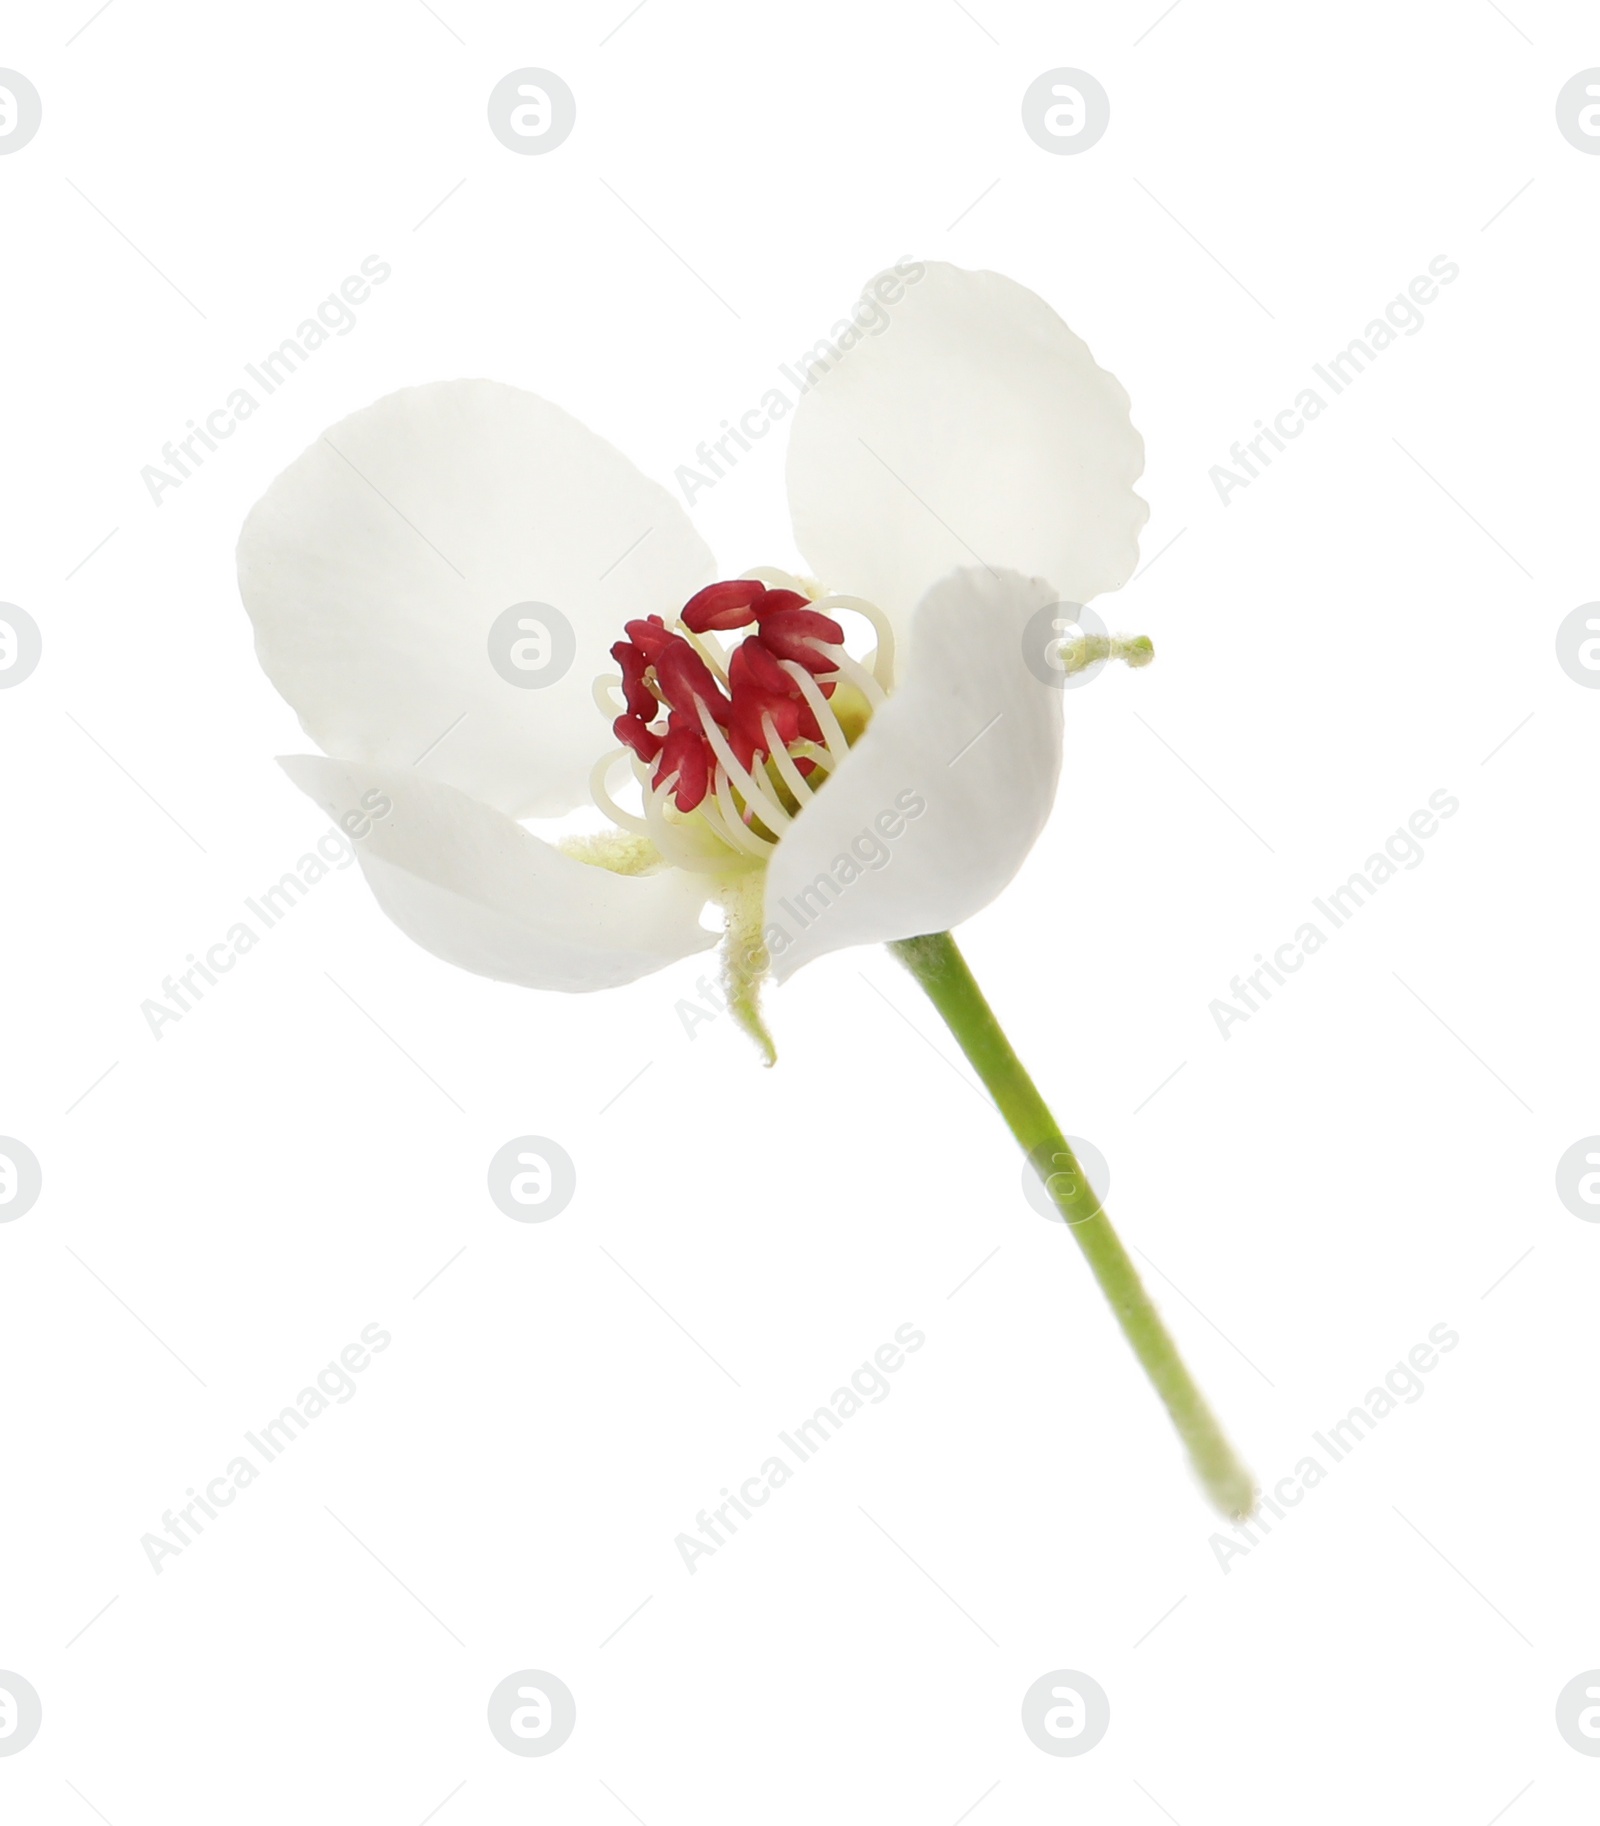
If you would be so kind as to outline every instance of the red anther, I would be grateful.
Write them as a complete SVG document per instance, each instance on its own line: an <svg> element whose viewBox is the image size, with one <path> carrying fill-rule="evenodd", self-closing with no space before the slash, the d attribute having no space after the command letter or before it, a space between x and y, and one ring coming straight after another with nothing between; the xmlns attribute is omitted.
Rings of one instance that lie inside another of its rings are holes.
<svg viewBox="0 0 1600 1826"><path fill-rule="evenodd" d="M645 671L648 663L643 652L629 641L620 641L611 646L610 653L621 669L623 691L629 714L643 722L653 721L659 710L658 701L645 680Z"/></svg>
<svg viewBox="0 0 1600 1826"><path fill-rule="evenodd" d="M689 713L698 730L697 702L704 703L714 719L725 728L731 713L731 706L709 668L697 652L681 637L671 636L667 645L653 658L662 695L672 709Z"/></svg>
<svg viewBox="0 0 1600 1826"><path fill-rule="evenodd" d="M714 583L697 592L683 608L679 619L696 634L712 630L729 630L747 626L756 618L756 607L767 594L766 587L757 580L740 579Z"/></svg>
<svg viewBox="0 0 1600 1826"><path fill-rule="evenodd" d="M755 768L757 757L766 755L767 743L759 719L748 705L735 713L735 718L728 731L728 738L736 760L740 766L748 770Z"/></svg>
<svg viewBox="0 0 1600 1826"><path fill-rule="evenodd" d="M691 812L704 800L710 786L711 758L704 735L675 715L669 721L669 730L662 747L654 779L657 789L675 772L678 778L672 795L680 811Z"/></svg>
<svg viewBox="0 0 1600 1826"><path fill-rule="evenodd" d="M770 717L778 741L785 749L803 733L803 725L810 715L805 705L793 698L766 695L747 690L736 701L728 738L742 766L750 767L755 753L770 754L772 745L766 731L765 718Z"/></svg>
<svg viewBox="0 0 1600 1826"><path fill-rule="evenodd" d="M828 744L813 701L835 695L842 675L837 661L819 649L843 646L844 630L796 590L770 590L756 579L733 579L708 585L689 599L674 626L689 630L687 638L655 615L625 623L627 637L610 649L621 672L626 711L612 723L616 738L650 771L655 791L668 791L679 812L691 813L710 797L719 773L719 752L732 775L772 765L774 753L784 758L784 773L793 782L787 756L799 743ZM699 633L749 630L728 657L726 686L695 642ZM802 777L815 776L818 764L812 758L793 758Z"/></svg>
<svg viewBox="0 0 1600 1826"><path fill-rule="evenodd" d="M664 738L649 728L638 715L622 715L613 722L613 732L617 739L636 754L641 761L648 764L656 759L661 750Z"/></svg>
<svg viewBox="0 0 1600 1826"><path fill-rule="evenodd" d="M783 589L769 591L760 605L759 613L762 617L794 608L802 608L809 607L810 599L799 592Z"/></svg>
<svg viewBox="0 0 1600 1826"><path fill-rule="evenodd" d="M788 697L795 694L799 688L771 652L757 638L744 641L734 651L728 664L730 688L735 704L739 702L742 692L752 690L760 694Z"/></svg>
<svg viewBox="0 0 1600 1826"><path fill-rule="evenodd" d="M667 644L678 637L667 632L661 617L653 615L646 619L636 619L625 623L625 632L644 655L647 661L653 663Z"/></svg>
<svg viewBox="0 0 1600 1826"><path fill-rule="evenodd" d="M779 659L797 662L813 673L837 671L836 661L818 651L812 642L821 641L837 645L843 642L843 629L828 617L808 609L789 609L778 615L762 618L759 639Z"/></svg>
<svg viewBox="0 0 1600 1826"><path fill-rule="evenodd" d="M771 745L763 718L770 715L779 741L786 747L802 732L803 724L816 722L800 699L794 680L758 639L747 639L736 648L728 665L734 711L729 734L741 765L750 766L755 752L770 753Z"/></svg>

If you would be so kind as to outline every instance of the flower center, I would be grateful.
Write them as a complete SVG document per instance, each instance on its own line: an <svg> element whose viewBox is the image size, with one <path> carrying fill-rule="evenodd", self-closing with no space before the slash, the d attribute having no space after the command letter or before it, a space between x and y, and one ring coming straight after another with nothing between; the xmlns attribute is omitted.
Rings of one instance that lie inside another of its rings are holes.
<svg viewBox="0 0 1600 1826"><path fill-rule="evenodd" d="M620 688L624 708L611 725L621 747L596 768L593 796L610 817L652 839L670 862L698 870L726 870L733 861L763 862L794 817L835 769L885 696L892 663L892 634L879 610L855 597L808 593L782 572L766 571L709 585L688 600L670 628L659 615L631 621L611 651L622 676L597 681L596 696L608 715L617 707L610 694ZM643 819L622 812L605 787L613 764L627 756L643 797ZM859 613L874 627L878 645L863 663L847 652L844 629L829 611Z"/></svg>

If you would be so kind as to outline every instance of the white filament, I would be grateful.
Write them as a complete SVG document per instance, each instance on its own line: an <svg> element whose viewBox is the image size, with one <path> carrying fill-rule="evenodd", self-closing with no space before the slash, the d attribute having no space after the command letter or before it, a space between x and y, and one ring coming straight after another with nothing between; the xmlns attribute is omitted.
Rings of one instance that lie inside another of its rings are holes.
<svg viewBox="0 0 1600 1826"><path fill-rule="evenodd" d="M783 668L798 684L822 731L831 761L835 766L848 751L848 742L839 723L816 681L805 667L794 661L782 661Z"/></svg>
<svg viewBox="0 0 1600 1826"><path fill-rule="evenodd" d="M816 643L819 650L834 662L840 674L859 689L875 710L887 700L887 694L880 682L866 667L852 657L842 645Z"/></svg>
<svg viewBox="0 0 1600 1826"><path fill-rule="evenodd" d="M619 675L598 675L592 683L592 695L597 706L609 722L627 711L627 703L609 695L616 692L620 696L623 681Z"/></svg>
<svg viewBox="0 0 1600 1826"><path fill-rule="evenodd" d="M872 657L872 670L878 682L886 691L892 689L894 678L895 643L892 625L879 608L865 599L841 593L830 593L817 600L815 607L821 612L831 614L835 609L852 611L860 615L870 623L876 635L877 645Z"/></svg>
<svg viewBox="0 0 1600 1826"><path fill-rule="evenodd" d="M598 807L620 827L637 835L654 836L653 826L646 820L625 811L609 793L608 779L611 769L620 758L631 757L631 751L624 748L618 748L607 753L595 766L590 775L590 793Z"/></svg>
<svg viewBox="0 0 1600 1826"><path fill-rule="evenodd" d="M720 834L736 848L742 849L745 853L765 859L773 846L773 841L762 838L748 828L739 813L726 772L719 765L714 774L714 794L721 827Z"/></svg>
<svg viewBox="0 0 1600 1826"><path fill-rule="evenodd" d="M784 782L802 806L815 795L812 788L798 769L785 744L780 739L770 710L763 713L762 726L771 760Z"/></svg>
<svg viewBox="0 0 1600 1826"><path fill-rule="evenodd" d="M789 814L771 795L768 786L742 766L704 703L697 700L703 730L721 765L733 782L737 784L747 803L765 825L777 835L791 822Z"/></svg>

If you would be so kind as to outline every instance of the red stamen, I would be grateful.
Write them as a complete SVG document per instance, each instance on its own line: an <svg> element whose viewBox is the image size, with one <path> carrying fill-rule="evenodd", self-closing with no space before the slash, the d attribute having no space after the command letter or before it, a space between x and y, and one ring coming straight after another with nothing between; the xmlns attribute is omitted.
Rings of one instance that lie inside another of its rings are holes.
<svg viewBox="0 0 1600 1826"><path fill-rule="evenodd" d="M784 589L770 590L760 604L759 614L761 618L791 609L808 607L810 599L795 591Z"/></svg>
<svg viewBox="0 0 1600 1826"><path fill-rule="evenodd" d="M731 713L731 706L709 668L697 652L681 637L673 636L654 660L658 682L663 696L671 709L689 713L699 728L695 703L704 703L716 721L725 728Z"/></svg>
<svg viewBox="0 0 1600 1826"><path fill-rule="evenodd" d="M843 629L830 618L812 610L795 608L776 615L761 617L760 642L780 659L797 662L813 673L837 671L836 661L818 651L813 642L821 641L836 645L843 642Z"/></svg>
<svg viewBox="0 0 1600 1826"><path fill-rule="evenodd" d="M632 751L647 765L656 759L662 749L664 737L652 730L636 715L622 715L613 722L613 732L617 739ZM652 707L656 701L651 698Z"/></svg>
<svg viewBox="0 0 1600 1826"><path fill-rule="evenodd" d="M730 690L736 704L745 689L770 695L787 696L795 694L798 688L770 650L757 638L744 640L734 651L729 662Z"/></svg>
<svg viewBox="0 0 1600 1826"><path fill-rule="evenodd" d="M689 812L697 808L709 791L712 760L707 742L699 729L688 726L675 714L669 721L668 733L663 744L654 779L657 789L675 772L678 778L672 795L680 811Z"/></svg>
<svg viewBox="0 0 1600 1826"><path fill-rule="evenodd" d="M643 722L654 720L659 710L658 701L646 682L645 675L648 662L640 649L627 641L618 641L609 650L621 669L623 691L629 714Z"/></svg>
<svg viewBox="0 0 1600 1826"><path fill-rule="evenodd" d="M714 583L697 592L684 607L680 618L687 627L698 634L712 630L731 630L749 625L756 618L757 606L768 593L765 586L758 581L741 579Z"/></svg>
<svg viewBox="0 0 1600 1826"><path fill-rule="evenodd" d="M679 638L667 631L659 615L625 622L625 632L644 655L647 661L654 663L661 651L672 641Z"/></svg>
<svg viewBox="0 0 1600 1826"><path fill-rule="evenodd" d="M724 729L736 768L753 770L802 741L826 745L823 729L791 666L804 667L826 698L837 690L839 664L820 647L843 645L843 629L796 590L770 590L755 579L735 579L707 585L686 603L679 622L693 634L750 629L728 656L726 687L694 644L654 615L625 623L628 638L610 649L621 671L626 710L612 725L616 737L651 773L657 792L672 780L670 795L679 812L691 813L707 799L718 776L717 750L706 734L706 717ZM795 758L794 765L805 778L814 775L818 764L810 758ZM759 817L753 806L743 813L747 824Z"/></svg>

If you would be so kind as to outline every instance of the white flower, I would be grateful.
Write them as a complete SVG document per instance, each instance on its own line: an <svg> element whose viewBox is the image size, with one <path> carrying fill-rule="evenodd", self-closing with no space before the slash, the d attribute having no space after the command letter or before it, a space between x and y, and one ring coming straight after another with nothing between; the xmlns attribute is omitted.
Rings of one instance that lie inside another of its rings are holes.
<svg viewBox="0 0 1600 1826"><path fill-rule="evenodd" d="M388 800L357 852L379 904L411 938L450 963L537 989L591 990L628 982L717 942L701 920L709 901L728 909L736 988L769 967L780 980L829 950L947 930L985 906L1018 869L1049 815L1060 768L1061 697L1024 664L1023 632L1038 609L1116 589L1133 571L1146 507L1133 491L1144 453L1122 388L1042 299L1000 275L905 263L868 289L894 306L805 391L794 413L786 477L797 545L819 586L763 569L745 590L719 584L712 556L675 500L600 439L543 399L488 380L441 383L392 394L335 426L275 481L247 519L239 546L239 579L264 668L325 754L284 760L293 780L335 816ZM549 603L572 625L577 653L566 674L545 689L515 689L488 663L487 631L510 604ZM550 843L517 821L565 815L593 799L624 829L610 838ZM627 704L595 691L614 644L621 641ZM871 650L856 658L839 638L847 623L871 631ZM632 814L612 795L630 767L643 790Z"/></svg>

